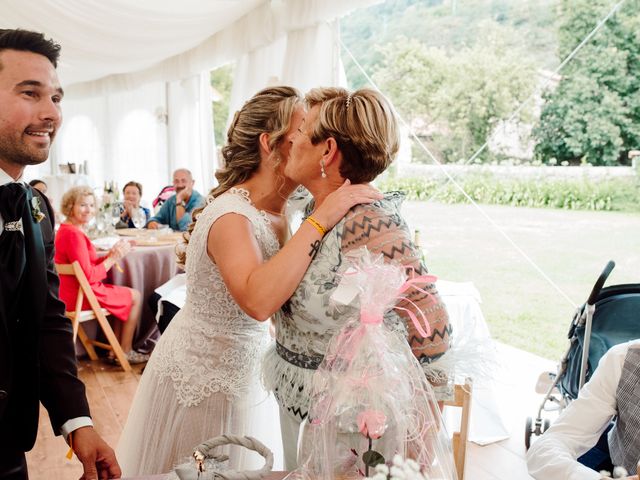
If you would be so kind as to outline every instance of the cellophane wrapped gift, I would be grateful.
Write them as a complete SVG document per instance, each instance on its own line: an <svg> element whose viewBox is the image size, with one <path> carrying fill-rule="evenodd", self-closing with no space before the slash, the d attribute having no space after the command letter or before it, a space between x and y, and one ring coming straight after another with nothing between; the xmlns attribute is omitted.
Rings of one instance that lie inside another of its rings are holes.
<svg viewBox="0 0 640 480"><path fill-rule="evenodd" d="M360 318L350 318L331 340L324 360L314 375L309 415L304 427L298 454L299 468L291 474L291 478L315 480L356 479L373 475L376 464L385 463L392 468L394 455L417 462L423 478L435 480L457 480L450 439L445 429L433 391L405 338L387 328L383 322L383 314L411 289L435 281L435 277L423 276L409 279L403 266L390 264L362 249L350 257L352 264L342 279L357 287L360 297ZM420 312L410 311L411 320L421 325L420 330L428 335L429 324Z"/></svg>

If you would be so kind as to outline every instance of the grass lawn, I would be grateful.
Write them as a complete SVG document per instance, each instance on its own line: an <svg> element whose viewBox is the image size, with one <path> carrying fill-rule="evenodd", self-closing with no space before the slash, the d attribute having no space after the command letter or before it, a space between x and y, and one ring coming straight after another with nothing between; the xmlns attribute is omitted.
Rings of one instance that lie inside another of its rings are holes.
<svg viewBox="0 0 640 480"><path fill-rule="evenodd" d="M550 359L557 360L568 347L566 336L575 308L585 302L598 276L608 260L613 259L617 264L607 284L640 283L640 214L520 208L481 204L482 209L559 288L568 298L559 293L501 234L473 205L409 201L404 203L403 212L412 229L419 228L429 270L443 279L454 281L472 281L483 296L482 309L495 339Z"/></svg>

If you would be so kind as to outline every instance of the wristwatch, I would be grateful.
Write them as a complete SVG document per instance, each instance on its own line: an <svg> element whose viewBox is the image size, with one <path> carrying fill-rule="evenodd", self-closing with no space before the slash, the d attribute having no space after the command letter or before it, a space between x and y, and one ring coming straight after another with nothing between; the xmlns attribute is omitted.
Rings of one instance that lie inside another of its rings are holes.
<svg viewBox="0 0 640 480"><path fill-rule="evenodd" d="M186 205L186 203L183 199L182 201L177 204L177 205L181 206L186 210L187 203Z"/></svg>

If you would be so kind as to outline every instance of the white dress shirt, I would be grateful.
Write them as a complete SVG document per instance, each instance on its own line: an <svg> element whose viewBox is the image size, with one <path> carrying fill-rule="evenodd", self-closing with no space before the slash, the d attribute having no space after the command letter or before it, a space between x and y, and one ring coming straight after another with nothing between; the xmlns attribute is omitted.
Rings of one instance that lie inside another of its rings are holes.
<svg viewBox="0 0 640 480"><path fill-rule="evenodd" d="M68 439L68 434L79 428L86 426L94 426L90 417L78 417L76 418L70 419L61 426L61 433L65 439ZM21 179L15 180L0 167L0 186L3 185L14 182L24 184ZM4 228L4 221L1 214L0 216L0 236L3 232Z"/></svg>
<svg viewBox="0 0 640 480"><path fill-rule="evenodd" d="M576 459L592 448L596 443L617 412L616 394L626 356L630 345L640 344L640 339L614 346L602 357L596 370L580 392L578 398L567 407L549 429L539 439L534 442L527 455L528 473L538 480L600 480L601 477L599 473L578 463Z"/></svg>

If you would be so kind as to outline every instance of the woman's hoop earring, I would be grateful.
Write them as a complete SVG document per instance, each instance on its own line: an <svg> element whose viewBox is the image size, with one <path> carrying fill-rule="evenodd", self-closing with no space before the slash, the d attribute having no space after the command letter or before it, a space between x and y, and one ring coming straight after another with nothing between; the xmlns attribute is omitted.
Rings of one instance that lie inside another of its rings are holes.
<svg viewBox="0 0 640 480"><path fill-rule="evenodd" d="M323 178L327 178L327 175L325 169L324 161L322 159L321 164L321 177Z"/></svg>

